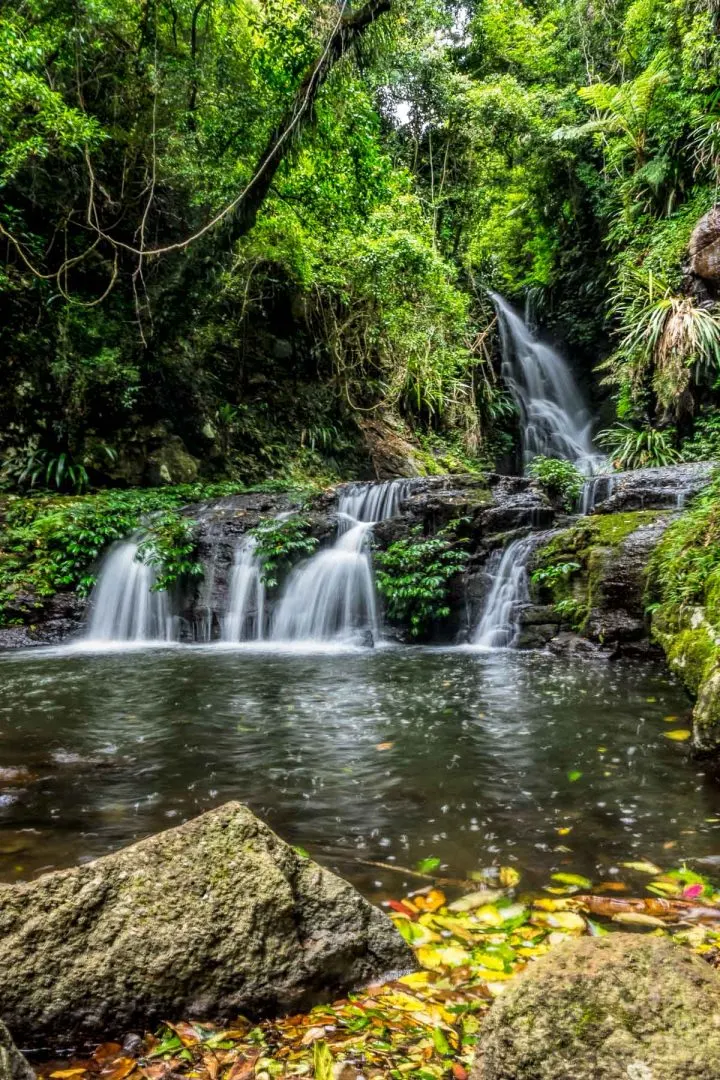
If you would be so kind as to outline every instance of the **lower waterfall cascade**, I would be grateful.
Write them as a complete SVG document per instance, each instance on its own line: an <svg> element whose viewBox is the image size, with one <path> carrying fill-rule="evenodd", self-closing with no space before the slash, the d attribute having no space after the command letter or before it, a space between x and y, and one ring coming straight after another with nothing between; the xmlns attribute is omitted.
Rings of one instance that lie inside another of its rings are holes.
<svg viewBox="0 0 720 1080"><path fill-rule="evenodd" d="M335 542L292 570L272 613L270 612L256 538L248 534L237 545L229 579L226 611L216 612L209 606L216 572L214 549L203 591L201 626L194 628L194 639L210 644L215 616L220 628L219 641L226 644L253 642L375 642L380 637L380 622L368 539L374 525L395 515L411 490L412 480L403 479L372 483L343 484L337 502L337 533ZM139 537L114 545L102 563L91 602L91 613L85 640L112 642L171 642L179 639L179 620L171 616L168 594L153 591L156 575L154 569L138 560Z"/></svg>
<svg viewBox="0 0 720 1080"><path fill-rule="evenodd" d="M176 624L170 613L167 592L152 590L156 580L156 570L138 559L139 538L132 538L113 545L103 561L91 600L91 614L87 629L86 639L98 642L133 642L174 641L176 636Z"/></svg>
<svg viewBox="0 0 720 1080"><path fill-rule="evenodd" d="M513 646L519 630L518 616L519 608L530 601L528 572L527 567L529 559L538 541L538 534L532 534L515 540L505 547L492 553L488 562L488 570L492 575L492 583L483 608L482 614L472 639L472 645L483 648L508 648Z"/></svg>
<svg viewBox="0 0 720 1080"><path fill-rule="evenodd" d="M261 641L265 639L266 625L266 592L262 574L262 564L256 552L257 544L255 537L249 535L237 546L231 575L228 602L228 610L221 623L221 641L228 643L237 643L250 640Z"/></svg>

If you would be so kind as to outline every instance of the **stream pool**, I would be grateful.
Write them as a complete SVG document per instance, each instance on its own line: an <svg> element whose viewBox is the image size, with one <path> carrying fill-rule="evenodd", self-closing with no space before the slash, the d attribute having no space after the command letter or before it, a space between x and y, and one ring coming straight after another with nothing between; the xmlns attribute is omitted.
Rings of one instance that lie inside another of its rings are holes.
<svg viewBox="0 0 720 1080"><path fill-rule="evenodd" d="M619 864L647 858L663 867L716 854L720 835L720 787L666 732L688 726L689 703L681 688L662 670L646 665L550 657L539 653L401 648L350 651L284 652L214 646L83 651L67 649L7 653L0 658L0 878L9 882L95 857L232 799L242 800L286 838L357 884L370 897L399 895L418 881L368 863L413 867L422 858L438 856L452 878L492 865L515 865L528 885L541 887L556 870L586 874L596 882L632 877Z"/></svg>

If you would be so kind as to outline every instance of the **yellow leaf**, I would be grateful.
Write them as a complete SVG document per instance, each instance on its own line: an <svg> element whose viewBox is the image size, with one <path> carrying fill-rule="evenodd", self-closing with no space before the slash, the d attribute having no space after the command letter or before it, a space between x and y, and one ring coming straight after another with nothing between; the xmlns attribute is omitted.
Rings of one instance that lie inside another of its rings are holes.
<svg viewBox="0 0 720 1080"><path fill-rule="evenodd" d="M663 927L666 925L663 920L656 917L638 912L621 912L612 916L612 921L629 925L638 925L658 927Z"/></svg>
<svg viewBox="0 0 720 1080"><path fill-rule="evenodd" d="M417 951L418 962L425 968L431 970L437 970L445 966L458 967L470 962L472 958L471 953L457 946L422 946Z"/></svg>
<svg viewBox="0 0 720 1080"><path fill-rule="evenodd" d="M640 873L644 873L655 876L662 873L662 869L658 867L654 864L648 861L639 861L635 862L627 862L620 864L626 868Z"/></svg>
<svg viewBox="0 0 720 1080"><path fill-rule="evenodd" d="M533 920L554 929L560 929L572 932L583 932L586 928L585 920L578 913L567 911L562 911L553 913L539 912L533 916Z"/></svg>
<svg viewBox="0 0 720 1080"><path fill-rule="evenodd" d="M475 920L479 921L491 926L501 926L505 918L500 913L497 907L493 905L486 905L473 913Z"/></svg>
<svg viewBox="0 0 720 1080"><path fill-rule="evenodd" d="M533 907L540 910L552 912L566 910L568 910L569 904L567 899L560 899L556 900L543 898L538 898L533 901Z"/></svg>
<svg viewBox="0 0 720 1080"><path fill-rule="evenodd" d="M665 737L674 741L685 741L691 738L692 734L692 731L688 729L675 729L664 733Z"/></svg>
<svg viewBox="0 0 720 1080"><path fill-rule="evenodd" d="M571 832L573 827L569 826L570 827L562 827L556 828L556 831L559 836L566 836Z"/></svg>
<svg viewBox="0 0 720 1080"><path fill-rule="evenodd" d="M449 911L461 913L469 911L486 905L495 903L503 894L497 890L481 890L466 895L460 898L449 905Z"/></svg>
<svg viewBox="0 0 720 1080"><path fill-rule="evenodd" d="M68 1078L85 1074L87 1070L84 1068L70 1068L72 1069L60 1070L51 1073L50 1075L53 1080L65 1080Z"/></svg>
<svg viewBox="0 0 720 1080"><path fill-rule="evenodd" d="M501 867L499 873L499 881L504 888L510 888L516 886L520 880L520 875L518 871L511 867Z"/></svg>
<svg viewBox="0 0 720 1080"><path fill-rule="evenodd" d="M417 971L401 977L397 981L411 988L415 988L425 986L428 984L430 976L429 971Z"/></svg>

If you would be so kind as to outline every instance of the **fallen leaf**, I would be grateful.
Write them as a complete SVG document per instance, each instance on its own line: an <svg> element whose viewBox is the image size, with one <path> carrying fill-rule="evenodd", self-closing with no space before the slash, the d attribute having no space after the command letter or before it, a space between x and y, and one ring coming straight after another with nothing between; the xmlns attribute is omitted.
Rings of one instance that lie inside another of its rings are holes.
<svg viewBox="0 0 720 1080"><path fill-rule="evenodd" d="M565 885L576 886L584 888L590 888L592 884L591 880L581 875L569 873L559 872L551 875L551 879Z"/></svg>
<svg viewBox="0 0 720 1080"><path fill-rule="evenodd" d="M394 747L395 743L391 741L383 742L376 745L376 750L381 751L386 751L390 750Z"/></svg>
<svg viewBox="0 0 720 1080"><path fill-rule="evenodd" d="M499 869L499 880L501 885L505 888L511 888L515 886L519 883L521 876L517 870L511 867L504 866Z"/></svg>
<svg viewBox="0 0 720 1080"><path fill-rule="evenodd" d="M567 775L569 782L576 782L582 777L583 773L578 770L570 770Z"/></svg>
<svg viewBox="0 0 720 1080"><path fill-rule="evenodd" d="M660 918L639 912L620 912L612 916L612 921L623 924L632 925L639 925L657 927L663 927L667 924Z"/></svg>
<svg viewBox="0 0 720 1080"><path fill-rule="evenodd" d="M662 873L662 869L648 861L638 861L634 862L625 862L620 864L625 868L641 873L652 875L657 875Z"/></svg>
<svg viewBox="0 0 720 1080"><path fill-rule="evenodd" d="M692 734L692 731L688 729L675 729L664 733L665 738L675 741L685 741L691 738Z"/></svg>

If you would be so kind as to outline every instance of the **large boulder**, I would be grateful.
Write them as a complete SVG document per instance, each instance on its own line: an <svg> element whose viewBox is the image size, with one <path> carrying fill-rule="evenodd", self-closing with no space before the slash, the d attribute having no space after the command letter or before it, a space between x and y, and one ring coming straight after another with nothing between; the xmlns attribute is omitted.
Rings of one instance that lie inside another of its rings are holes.
<svg viewBox="0 0 720 1080"><path fill-rule="evenodd" d="M715 1080L720 1074L720 976L698 957L665 938L617 933L605 937L570 940L533 964L493 1006L482 1029L479 1052L472 1080L696 1080Z"/></svg>
<svg viewBox="0 0 720 1080"><path fill-rule="evenodd" d="M716 281L720 280L720 206L715 206L700 219L692 234L689 245L690 267L691 273L705 280Z"/></svg>
<svg viewBox="0 0 720 1080"><path fill-rule="evenodd" d="M229 803L186 824L86 865L46 875L31 883L0 886L0 1014L18 1038L66 1043L79 1038L119 1035L133 1027L147 1029L163 1019L256 1016L299 1010L390 973L413 966L413 956L387 917L347 883L293 850L240 803Z"/></svg>
<svg viewBox="0 0 720 1080"><path fill-rule="evenodd" d="M15 1046L8 1030L4 1024L0 1021L0 1080L35 1080L35 1075L25 1059Z"/></svg>

